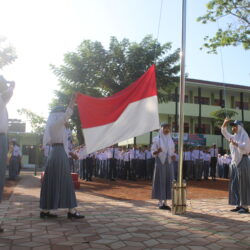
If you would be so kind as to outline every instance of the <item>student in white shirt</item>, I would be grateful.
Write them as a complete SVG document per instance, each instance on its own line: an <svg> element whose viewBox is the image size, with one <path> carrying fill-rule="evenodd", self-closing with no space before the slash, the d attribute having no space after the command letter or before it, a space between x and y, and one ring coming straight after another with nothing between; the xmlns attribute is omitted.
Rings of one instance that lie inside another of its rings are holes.
<svg viewBox="0 0 250 250"><path fill-rule="evenodd" d="M41 188L40 201L40 206L41 210L40 215L41 218L55 218L58 216L55 214L51 214L49 210L53 210L61 208L68 208L68 212L67 217L70 219L75 218L80 219L85 217L81 215L76 211L77 204L74 186L73 183L70 171L68 156L68 151L67 136L66 131L65 124L72 114L73 112L74 102L75 98L73 98L65 111L65 107L59 106L54 108L51 112L48 119L45 130L43 141L44 145L50 144L52 148L49 155Z"/></svg>
<svg viewBox="0 0 250 250"><path fill-rule="evenodd" d="M221 131L224 136L230 143L229 145L231 153L232 160L231 165L231 172L229 190L229 205L236 205L236 208L230 211L241 213L248 213L249 211L248 207L250 204L250 161L248 157L250 150L250 140L248 135L243 126L243 123L237 120L230 123L232 130L233 134L230 134L227 130L227 126L231 119L226 118L221 128Z"/></svg>
<svg viewBox="0 0 250 250"><path fill-rule="evenodd" d="M3 76L0 76L0 202L2 199L2 197L5 180L6 164L7 160L8 146L7 134L8 130L8 114L6 106L13 94L13 91L15 86L15 82L8 81L3 78ZM0 228L0 233L4 231Z"/></svg>

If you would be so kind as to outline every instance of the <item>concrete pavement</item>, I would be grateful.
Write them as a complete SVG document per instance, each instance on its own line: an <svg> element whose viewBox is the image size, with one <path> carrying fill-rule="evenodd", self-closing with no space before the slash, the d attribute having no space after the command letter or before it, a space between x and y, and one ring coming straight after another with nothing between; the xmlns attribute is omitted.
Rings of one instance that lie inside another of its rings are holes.
<svg viewBox="0 0 250 250"><path fill-rule="evenodd" d="M189 249L197 250L210 249L214 250L221 249L250 249L250 214L240 214L229 212L232 207L227 205L227 199L205 199L188 201L187 213L182 216L173 215L168 211L156 209L156 202L151 200L145 201L116 200L101 196L77 191L77 197L79 204L78 210L87 217L80 220L70 220L66 218L67 210L58 210L59 219L39 219L39 211L40 179L31 173L22 173L21 178L10 199L2 202L0 206L0 218L5 232L0 235L0 249L22 250L26 249L43 250L51 249L55 250L105 249Z"/></svg>

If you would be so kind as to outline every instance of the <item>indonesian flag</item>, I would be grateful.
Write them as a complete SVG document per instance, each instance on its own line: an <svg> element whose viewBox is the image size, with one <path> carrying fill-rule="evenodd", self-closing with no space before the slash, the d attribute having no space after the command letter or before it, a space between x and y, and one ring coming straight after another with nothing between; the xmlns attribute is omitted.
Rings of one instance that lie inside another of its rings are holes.
<svg viewBox="0 0 250 250"><path fill-rule="evenodd" d="M133 137L141 135L159 128L158 104L156 82L155 71L155 67L154 65L136 81L121 91L111 96L103 98L96 98L78 93L76 98L83 132L88 154L115 144Z"/></svg>

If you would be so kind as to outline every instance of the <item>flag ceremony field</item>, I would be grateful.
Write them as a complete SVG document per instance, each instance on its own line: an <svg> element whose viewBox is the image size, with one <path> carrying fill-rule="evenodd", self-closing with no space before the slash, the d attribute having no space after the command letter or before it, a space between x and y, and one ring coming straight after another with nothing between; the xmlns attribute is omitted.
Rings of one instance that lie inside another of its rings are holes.
<svg viewBox="0 0 250 250"><path fill-rule="evenodd" d="M85 215L85 219L69 220L66 216L67 210L59 210L55 212L60 216L56 219L39 219L40 174L36 176L31 172L22 172L17 184L7 181L8 192L0 206L2 221L2 226L5 230L0 236L0 249L21 250L49 250L110 249L193 249L250 249L250 218L249 214L240 214L229 212L232 207L227 205L227 181L205 182L192 183L188 188L187 213L181 216L173 215L168 211L156 208L156 202L150 199L150 183L142 181L134 182L122 181L110 182L98 180L91 182L81 182L81 189L76 191L79 212Z"/></svg>

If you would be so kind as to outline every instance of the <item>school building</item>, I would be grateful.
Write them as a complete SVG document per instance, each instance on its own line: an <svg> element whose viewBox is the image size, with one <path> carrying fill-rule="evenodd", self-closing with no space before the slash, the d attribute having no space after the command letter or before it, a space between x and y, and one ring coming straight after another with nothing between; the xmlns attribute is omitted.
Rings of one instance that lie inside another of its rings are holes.
<svg viewBox="0 0 250 250"><path fill-rule="evenodd" d="M185 121L184 128L185 138L190 138L194 139L196 137L205 138L205 144L209 146L216 142L218 147L228 148L228 143L224 140L222 140L220 129L215 124L214 120L211 116L211 112L217 111L224 107L228 109L236 111L237 115L232 119L237 119L246 122L250 122L250 113L249 109L250 105L250 87L241 85L230 84L226 84L218 82L207 81L188 78L186 81L185 98L184 111ZM159 113L160 121L167 121L172 127L173 134L178 137L178 133L176 134L178 130L178 107L179 95L177 87L169 96L169 101L166 103L159 103ZM154 131L153 135L149 133L126 141L126 143L132 144L135 140L137 144L149 144L155 133Z"/></svg>
<svg viewBox="0 0 250 250"><path fill-rule="evenodd" d="M41 165L42 159L41 145L42 141L42 135L39 135L35 133L32 133L26 132L26 123L21 121L20 119L9 119L8 124L8 137L9 143L12 139L16 139L17 142L20 147L21 152L22 156L22 166L27 167L32 167Z"/></svg>

